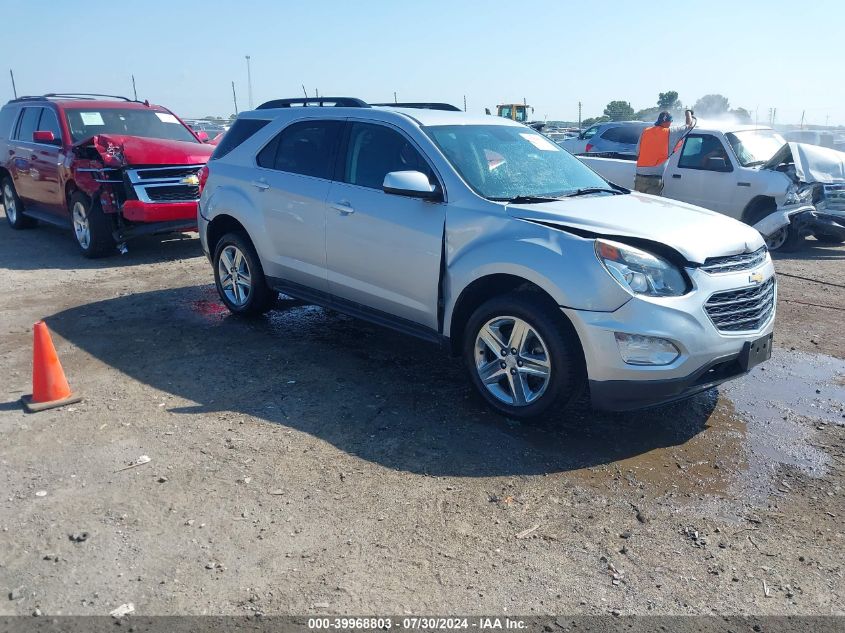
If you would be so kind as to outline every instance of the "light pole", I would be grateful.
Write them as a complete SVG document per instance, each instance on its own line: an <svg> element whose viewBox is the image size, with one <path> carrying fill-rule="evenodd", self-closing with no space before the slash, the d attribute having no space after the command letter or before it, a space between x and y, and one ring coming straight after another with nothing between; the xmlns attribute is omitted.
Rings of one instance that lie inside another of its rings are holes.
<svg viewBox="0 0 845 633"><path fill-rule="evenodd" d="M249 109L252 110L253 108L253 97L251 77L250 56L246 55L245 57L247 65L248 81L248 99Z"/></svg>

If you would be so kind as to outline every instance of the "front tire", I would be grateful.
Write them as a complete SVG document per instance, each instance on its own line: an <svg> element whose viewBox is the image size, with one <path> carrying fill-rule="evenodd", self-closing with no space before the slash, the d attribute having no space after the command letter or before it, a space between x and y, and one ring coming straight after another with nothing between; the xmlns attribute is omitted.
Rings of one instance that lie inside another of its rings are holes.
<svg viewBox="0 0 845 633"><path fill-rule="evenodd" d="M23 206L17 194L11 177L5 177L0 184L1 193L7 221L13 229L18 230L34 227L37 223L35 219L27 217L23 213Z"/></svg>
<svg viewBox="0 0 845 633"><path fill-rule="evenodd" d="M564 317L540 297L528 292L523 292L494 297L477 308L465 327L463 351L464 359L474 386L491 407L508 417L519 419L535 418L550 411L553 407L564 408L577 399L582 393L585 382L582 351L576 334Z"/></svg>
<svg viewBox="0 0 845 633"><path fill-rule="evenodd" d="M74 192L69 200L74 236L77 244L84 257L92 259L114 254L116 245L112 235L113 225L112 219L103 212L99 203L94 203L85 195L80 192Z"/></svg>
<svg viewBox="0 0 845 633"><path fill-rule="evenodd" d="M224 234L214 248L213 264L216 288L222 301L232 313L244 316L255 316L265 313L272 308L278 295L268 287L259 258L251 241L245 233L238 232Z"/></svg>

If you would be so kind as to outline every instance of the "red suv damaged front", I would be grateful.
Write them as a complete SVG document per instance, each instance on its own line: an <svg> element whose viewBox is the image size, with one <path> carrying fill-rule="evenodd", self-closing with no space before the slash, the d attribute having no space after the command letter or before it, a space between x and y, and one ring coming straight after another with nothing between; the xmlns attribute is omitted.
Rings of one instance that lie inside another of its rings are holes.
<svg viewBox="0 0 845 633"><path fill-rule="evenodd" d="M4 182L4 203L15 205L23 218L72 225L85 255L104 254L118 244L140 235L196 229L199 186L198 172L206 163L214 148L204 143L177 117L165 107L125 100L98 100L89 98L26 97L8 103L0 114L0 177L12 185L11 200L7 202ZM9 152L3 151L3 145L9 145ZM4 129L11 120L10 130Z"/></svg>

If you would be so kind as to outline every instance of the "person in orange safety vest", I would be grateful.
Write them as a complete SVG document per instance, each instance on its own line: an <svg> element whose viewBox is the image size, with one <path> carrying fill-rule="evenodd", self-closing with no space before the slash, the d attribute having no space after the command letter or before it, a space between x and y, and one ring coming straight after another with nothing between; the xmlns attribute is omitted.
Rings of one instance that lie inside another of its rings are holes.
<svg viewBox="0 0 845 633"><path fill-rule="evenodd" d="M683 134L693 127L693 113L690 109L685 111L686 126L671 127L673 116L667 111L660 112L655 125L644 130L640 140L636 167L635 188L638 192L656 195L660 195L663 188L663 174L666 162L672 152L677 150ZM674 146L674 150L669 149Z"/></svg>

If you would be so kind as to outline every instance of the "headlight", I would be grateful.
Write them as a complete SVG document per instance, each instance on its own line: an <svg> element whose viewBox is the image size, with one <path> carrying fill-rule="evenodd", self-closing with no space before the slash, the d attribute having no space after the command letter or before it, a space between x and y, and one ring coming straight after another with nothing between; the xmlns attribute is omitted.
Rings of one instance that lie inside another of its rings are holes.
<svg viewBox="0 0 845 633"><path fill-rule="evenodd" d="M807 203L811 202L813 193L813 187L800 187L792 183L787 190L785 200L785 204L790 205Z"/></svg>
<svg viewBox="0 0 845 633"><path fill-rule="evenodd" d="M596 254L610 275L627 290L635 294L658 297L683 295L687 292L688 286L685 276L679 268L662 258L642 250L620 243L597 239L595 245Z"/></svg>

